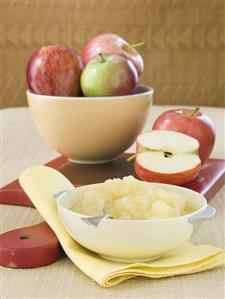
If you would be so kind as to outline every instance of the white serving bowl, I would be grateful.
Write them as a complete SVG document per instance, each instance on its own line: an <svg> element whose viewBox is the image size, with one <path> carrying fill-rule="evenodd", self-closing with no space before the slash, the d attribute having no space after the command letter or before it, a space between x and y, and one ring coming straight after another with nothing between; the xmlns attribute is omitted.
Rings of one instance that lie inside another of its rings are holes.
<svg viewBox="0 0 225 299"><path fill-rule="evenodd" d="M152 183L148 183L162 189L178 193L186 198L189 202L196 210L189 214L183 216L165 219L147 220L129 220L107 219L102 222L98 227L91 226L84 222L81 218L88 216L68 210L73 206L73 202L81 199L85 191L89 186L82 186L66 192L57 196L57 206L59 215L64 226L73 239L86 248L95 252L107 259L124 262L140 262L152 260L160 257L166 254L191 238L193 230L197 231L198 227L204 219L212 217L215 213L215 209L207 205L207 201L201 194L186 188L166 184Z"/></svg>

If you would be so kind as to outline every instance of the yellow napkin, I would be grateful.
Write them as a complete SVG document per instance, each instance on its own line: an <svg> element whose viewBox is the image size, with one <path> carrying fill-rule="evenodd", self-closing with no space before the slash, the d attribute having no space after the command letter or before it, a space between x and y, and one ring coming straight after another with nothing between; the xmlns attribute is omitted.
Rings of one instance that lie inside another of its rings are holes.
<svg viewBox="0 0 225 299"><path fill-rule="evenodd" d="M56 234L58 239L66 254L77 267L103 287L110 287L116 285L125 280L138 276L143 276L151 278L158 278L177 275L194 273L207 270L225 264L225 256L222 249L206 245L200 245L196 246L189 243L184 244L172 252L161 258L151 262L130 264L118 263L105 260L94 253L86 249L73 240L64 228L59 218L53 194L63 190L75 188L64 176L57 171L51 168L43 166L34 166L25 170L21 175L19 180L22 187L45 220Z"/></svg>

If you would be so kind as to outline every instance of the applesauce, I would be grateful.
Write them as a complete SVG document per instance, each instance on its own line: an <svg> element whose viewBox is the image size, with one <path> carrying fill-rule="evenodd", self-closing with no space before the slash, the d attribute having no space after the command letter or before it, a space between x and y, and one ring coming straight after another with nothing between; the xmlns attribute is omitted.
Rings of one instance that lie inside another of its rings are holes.
<svg viewBox="0 0 225 299"><path fill-rule="evenodd" d="M109 215L114 219L141 220L156 219L176 217L191 213L195 210L188 202L188 201L179 194L174 192L169 192L151 185L146 182L138 180L131 176L127 176L122 179L110 179L101 184L91 186L85 191L82 199L75 203L71 210L89 216L99 216L103 214Z"/></svg>

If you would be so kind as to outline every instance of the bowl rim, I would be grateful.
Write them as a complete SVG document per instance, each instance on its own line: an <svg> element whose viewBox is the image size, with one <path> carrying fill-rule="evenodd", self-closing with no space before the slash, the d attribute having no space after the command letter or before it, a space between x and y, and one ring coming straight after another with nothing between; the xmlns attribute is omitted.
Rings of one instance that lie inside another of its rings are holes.
<svg viewBox="0 0 225 299"><path fill-rule="evenodd" d="M29 96L31 95L38 98L45 98L45 100L48 100L53 101L51 100L58 101L65 100L76 101L80 100L85 101L89 100L94 101L92 100L106 101L110 99L116 100L127 99L127 98L131 99L137 96L137 95L141 96L146 95L151 95L154 93L154 89L150 86L140 84L135 88L140 87L142 87L147 90L139 93L120 96L113 96L93 97L84 97L80 96L75 97L65 96L55 96L47 95L37 94L33 92L28 89L26 91L27 96Z"/></svg>
<svg viewBox="0 0 225 299"><path fill-rule="evenodd" d="M153 185L157 185L162 187L165 186L169 186L175 189L185 190L191 194L192 193L196 195L203 200L204 204L198 209L190 213L183 215L175 217L164 218L154 219L148 219L144 220L136 219L112 219L108 218L103 221L105 222L124 222L128 223L128 222L132 223L136 222L137 223L149 223L156 222L171 221L183 219L188 219L198 214L202 214L208 206L208 203L205 197L201 194L196 191L190 189L185 187L174 185L161 183L151 182L146 182ZM101 183L95 183L97 184L92 184L80 186L69 190L60 195L56 201L57 207L58 208L59 206L68 213L74 215L79 218L83 218L94 217L89 215L78 213L69 209L64 207L61 203L61 200L65 194L67 194L71 192L75 192L75 190L80 189L84 189L90 186L96 185L99 184L103 184Z"/></svg>

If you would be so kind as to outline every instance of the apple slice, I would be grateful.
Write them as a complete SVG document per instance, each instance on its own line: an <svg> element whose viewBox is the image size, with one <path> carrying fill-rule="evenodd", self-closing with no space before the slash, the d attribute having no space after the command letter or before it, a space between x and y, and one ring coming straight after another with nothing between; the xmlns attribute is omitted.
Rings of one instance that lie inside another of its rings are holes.
<svg viewBox="0 0 225 299"><path fill-rule="evenodd" d="M135 170L139 178L140 178L146 181L155 182L166 183L180 185L189 181L195 177L199 173L201 166L201 161L198 155L199 143L197 140L187 135L173 131L159 130L155 130L138 136L137 141L137 154L135 164Z"/></svg>

